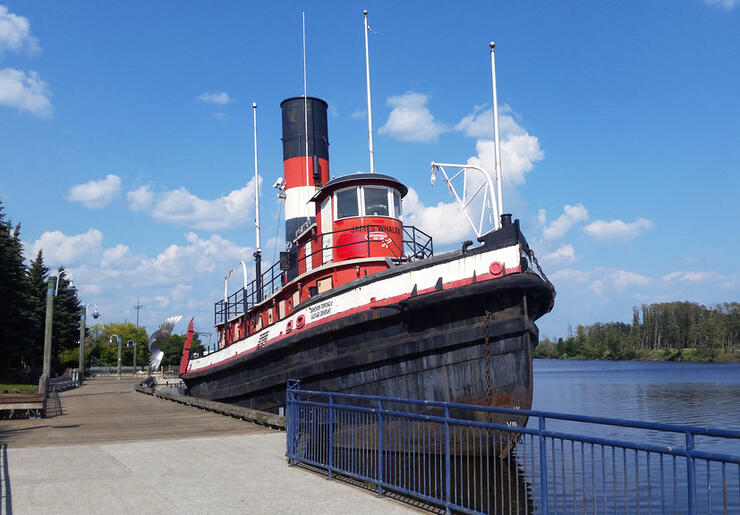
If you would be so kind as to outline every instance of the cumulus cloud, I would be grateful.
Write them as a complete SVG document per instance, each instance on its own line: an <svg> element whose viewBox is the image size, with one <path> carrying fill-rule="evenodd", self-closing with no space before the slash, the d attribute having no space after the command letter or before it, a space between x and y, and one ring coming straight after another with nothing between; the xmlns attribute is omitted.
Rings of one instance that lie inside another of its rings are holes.
<svg viewBox="0 0 740 515"><path fill-rule="evenodd" d="M443 244L458 243L470 237L472 229L464 214L456 202L446 203L441 202L431 206L426 206L419 200L417 192L413 188L409 188L408 194L404 199L404 218L407 223L418 227L425 232L433 235L435 244Z"/></svg>
<svg viewBox="0 0 740 515"><path fill-rule="evenodd" d="M79 202L84 206L91 209L98 209L109 205L119 192L121 188L121 178L113 174L108 174L105 179L97 180L92 180L86 183L76 185L70 188L66 198L69 202Z"/></svg>
<svg viewBox="0 0 740 515"><path fill-rule="evenodd" d="M594 238L607 241L626 241L634 239L643 232L651 228L653 224L650 220L644 218L640 218L634 222L625 222L618 219L610 221L601 220L597 220L583 227L583 231Z"/></svg>
<svg viewBox="0 0 740 515"><path fill-rule="evenodd" d="M543 229L543 237L549 240L561 238L576 224L588 219L588 211L581 203L574 205L565 205L563 213L557 219L553 221Z"/></svg>
<svg viewBox="0 0 740 515"><path fill-rule="evenodd" d="M574 262L576 259L574 248L571 244L563 244L554 251L544 255L543 259L552 263L567 263Z"/></svg>
<svg viewBox="0 0 740 515"><path fill-rule="evenodd" d="M602 295L612 290L622 294L628 287L635 286L647 286L653 283L653 279L649 277L623 270L619 270L610 273L604 277L591 283L590 288L596 295Z"/></svg>
<svg viewBox="0 0 740 515"><path fill-rule="evenodd" d="M227 118L227 116L225 113L221 112L216 112L212 114L213 118L217 119L218 121L225 122Z"/></svg>
<svg viewBox="0 0 740 515"><path fill-rule="evenodd" d="M15 108L21 111L27 111L39 117L46 118L51 117L52 109L48 84L34 71L26 72L10 68L0 69L0 105Z"/></svg>
<svg viewBox="0 0 740 515"><path fill-rule="evenodd" d="M206 92L197 96L196 99L202 102L207 103L211 103L219 105L224 105L232 102L227 92L214 93L210 92Z"/></svg>
<svg viewBox="0 0 740 515"><path fill-rule="evenodd" d="M703 0L704 3L709 6L716 7L727 10L730 10L737 6L739 0Z"/></svg>
<svg viewBox="0 0 740 515"><path fill-rule="evenodd" d="M436 121L426 105L429 99L428 95L410 91L402 95L389 97L385 103L393 108L387 121L379 130L379 134L385 134L402 141L415 142L432 142L437 141L439 135L448 130L443 124Z"/></svg>
<svg viewBox="0 0 740 515"><path fill-rule="evenodd" d="M523 184L527 173L532 170L536 162L544 159L544 153L539 144L538 138L528 133L515 119L513 111L507 106L502 106L499 115L502 177L504 184L511 185ZM495 150L493 138L493 132L492 109L483 110L481 106L476 106L473 113L467 115L455 126L456 130L464 132L466 136L476 138L476 156L469 158L467 163L488 170L494 170Z"/></svg>
<svg viewBox="0 0 740 515"><path fill-rule="evenodd" d="M7 51L20 51L25 50L32 53L39 51L40 47L37 39L31 35L30 27L30 23L27 18L9 12L6 6L0 5L0 55Z"/></svg>
<svg viewBox="0 0 740 515"><path fill-rule="evenodd" d="M213 231L225 230L243 225L249 221L254 205L254 194L255 182L252 178L243 188L235 190L224 196L211 200L205 200L191 193L183 187L173 190L166 191L155 199L151 191L143 187L130 193L129 200L133 209L146 210L146 204L150 204L148 211L155 219L176 225L200 230Z"/></svg>
<svg viewBox="0 0 740 515"><path fill-rule="evenodd" d="M127 192L127 197L129 204L129 208L133 211L145 211L149 209L154 202L154 194L148 185L146 185Z"/></svg>
<svg viewBox="0 0 740 515"><path fill-rule="evenodd" d="M358 108L351 115L353 119L366 119L367 117L367 109L365 108Z"/></svg>
<svg viewBox="0 0 740 515"><path fill-rule="evenodd" d="M84 263L94 262L99 258L102 251L102 245L103 235L101 231L91 228L86 233L68 236L60 231L44 232L33 244L23 246L29 249L29 256L35 257L39 250L43 251L45 261L53 266L64 266L68 268Z"/></svg>

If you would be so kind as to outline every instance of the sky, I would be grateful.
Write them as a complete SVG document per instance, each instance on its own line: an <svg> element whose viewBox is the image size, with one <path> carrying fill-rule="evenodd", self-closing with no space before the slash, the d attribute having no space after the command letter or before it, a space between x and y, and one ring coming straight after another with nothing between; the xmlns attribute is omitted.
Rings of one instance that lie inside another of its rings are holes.
<svg viewBox="0 0 740 515"><path fill-rule="evenodd" d="M282 173L280 101L303 93L301 13L306 17L307 91L329 103L330 168L333 176L369 169L362 9L368 10L376 171L395 176L411 188L404 202L404 219L433 235L436 252L453 249L474 235L442 183L430 184L430 161L465 163L491 169L493 161L489 40L495 40L505 210L521 220L523 231L558 293L554 311L537 322L543 336L560 337L579 324L630 320L634 304L692 300L706 305L740 300L738 225L740 218L740 0L717 0L514 2L130 2L108 3L0 0L0 196L7 218L21 223L25 254L31 260L41 248L48 266L68 268L83 302L97 305L103 322L136 321L138 301L140 321L150 332L168 315L194 316L197 330L212 332L214 302L223 296L224 276L233 267L230 292L241 286L239 259L251 264L255 243L252 102L257 102L263 257L270 264L282 248L284 222L273 183Z"/></svg>

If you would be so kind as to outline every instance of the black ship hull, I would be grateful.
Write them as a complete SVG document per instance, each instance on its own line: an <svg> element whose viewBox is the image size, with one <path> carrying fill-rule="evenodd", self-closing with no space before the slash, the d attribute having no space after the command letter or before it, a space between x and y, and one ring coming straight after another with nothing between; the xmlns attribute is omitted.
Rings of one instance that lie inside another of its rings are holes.
<svg viewBox="0 0 740 515"><path fill-rule="evenodd" d="M358 312L327 322L208 370L187 373L182 376L191 395L266 411L278 411L285 403L285 386L288 379L300 379L303 389L433 400L527 409L532 405L532 353L538 341L538 330L534 321L549 309L553 292L537 274L524 272L498 278L412 296L395 303Z"/></svg>

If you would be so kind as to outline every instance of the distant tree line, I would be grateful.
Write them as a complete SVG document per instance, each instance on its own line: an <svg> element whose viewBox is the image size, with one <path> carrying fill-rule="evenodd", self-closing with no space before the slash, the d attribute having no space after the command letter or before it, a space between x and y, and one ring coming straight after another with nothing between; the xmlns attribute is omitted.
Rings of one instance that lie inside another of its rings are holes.
<svg viewBox="0 0 740 515"><path fill-rule="evenodd" d="M613 322L588 325L578 325L574 332L570 326L567 339L560 338L554 341L544 337L535 351L535 357L573 359L639 359L707 361L740 361L740 303L734 302L712 305L708 307L693 302L672 302L633 306L632 323Z"/></svg>

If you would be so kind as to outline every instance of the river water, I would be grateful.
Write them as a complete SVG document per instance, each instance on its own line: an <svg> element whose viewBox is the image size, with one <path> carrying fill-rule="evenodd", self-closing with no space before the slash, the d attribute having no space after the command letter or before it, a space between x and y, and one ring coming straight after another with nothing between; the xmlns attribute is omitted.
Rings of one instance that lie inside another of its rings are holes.
<svg viewBox="0 0 740 515"><path fill-rule="evenodd" d="M697 364L693 363L544 360L534 360L534 410L654 422L740 430L740 364ZM686 461L673 462L670 458L661 459L659 454L651 453L652 460L641 455L639 469L632 467L634 451L611 453L611 448L576 444L571 447L569 441L557 441L548 450L558 463L554 470L563 470L554 500L557 512L581 511L580 497L570 494L569 464L578 471L580 459L592 457L596 496L583 495L583 509L601 511L599 503L590 497L603 498L603 508L606 512L623 511L621 495L626 499L639 499L642 509L686 513ZM725 472L718 463L710 467L700 459L696 464L699 512L705 513L710 511L740 513L739 465L728 465ZM551 430L600 438L684 448L686 435L618 427L549 420L546 427ZM740 440L696 437L696 448L703 451L740 456ZM623 468L627 480L614 482L616 489L609 488L611 480L603 480L614 470L619 478ZM583 462L581 480L589 485L588 464L583 471ZM624 509L635 512L636 506L624 500ZM727 473L728 488L723 488L722 473ZM537 427L538 420L530 417L528 427ZM654 485L647 489L648 476ZM706 492L711 492L711 501Z"/></svg>

